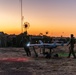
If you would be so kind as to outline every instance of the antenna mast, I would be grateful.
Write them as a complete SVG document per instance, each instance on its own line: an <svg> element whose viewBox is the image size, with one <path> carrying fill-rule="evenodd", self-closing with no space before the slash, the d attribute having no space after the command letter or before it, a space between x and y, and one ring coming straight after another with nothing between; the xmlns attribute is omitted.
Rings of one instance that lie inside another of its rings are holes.
<svg viewBox="0 0 76 75"><path fill-rule="evenodd" d="M20 0L21 2L21 33L23 33L23 16L22 5L22 0Z"/></svg>

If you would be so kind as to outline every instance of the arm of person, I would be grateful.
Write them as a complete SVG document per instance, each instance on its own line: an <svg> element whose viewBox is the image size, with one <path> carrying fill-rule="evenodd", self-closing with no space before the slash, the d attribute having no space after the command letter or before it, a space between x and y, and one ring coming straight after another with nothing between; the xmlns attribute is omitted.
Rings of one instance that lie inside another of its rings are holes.
<svg viewBox="0 0 76 75"><path fill-rule="evenodd" d="M70 44L71 40L67 43L67 46Z"/></svg>

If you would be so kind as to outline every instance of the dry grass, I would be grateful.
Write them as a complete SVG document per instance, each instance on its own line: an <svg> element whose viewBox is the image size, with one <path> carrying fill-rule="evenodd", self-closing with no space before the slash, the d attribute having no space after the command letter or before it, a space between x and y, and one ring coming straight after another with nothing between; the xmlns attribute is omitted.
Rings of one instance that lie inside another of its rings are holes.
<svg viewBox="0 0 76 75"><path fill-rule="evenodd" d="M76 59L73 59L73 57L69 58L65 57L64 56L59 58L55 58L47 59L43 57L41 57L40 53L38 58L35 58L33 54L34 54L31 48L32 54L32 56L31 57L27 57L25 52L23 48L0 48L0 58L6 58L4 57L8 58L11 57L9 58L14 57L14 58L18 57L22 57L29 58L29 61L27 62L4 62L0 61L0 75L3 75L1 74L6 75L13 75L11 74L16 75L75 75L76 73ZM69 52L67 51L69 51L67 46L63 47L59 47L53 50L53 53L59 53L57 52L62 53L64 53L62 52L67 53ZM37 51L38 52L39 52L38 48ZM76 50L76 47L75 48Z"/></svg>

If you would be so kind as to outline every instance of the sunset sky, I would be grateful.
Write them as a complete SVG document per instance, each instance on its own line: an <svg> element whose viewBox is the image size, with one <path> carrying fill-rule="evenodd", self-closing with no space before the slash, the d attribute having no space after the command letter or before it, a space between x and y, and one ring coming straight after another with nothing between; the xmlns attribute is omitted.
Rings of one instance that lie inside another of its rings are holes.
<svg viewBox="0 0 76 75"><path fill-rule="evenodd" d="M47 35L54 36L62 36L60 35L66 36L70 36L71 32L72 33L76 36L76 0L23 0L23 12L24 20L22 21L27 22L29 22L30 26L28 30L28 34L35 34L33 35L41 33L45 34L46 30L47 31L50 33ZM9 34L20 34L21 32L21 13L20 4L20 0L0 0L0 31L2 31Z"/></svg>

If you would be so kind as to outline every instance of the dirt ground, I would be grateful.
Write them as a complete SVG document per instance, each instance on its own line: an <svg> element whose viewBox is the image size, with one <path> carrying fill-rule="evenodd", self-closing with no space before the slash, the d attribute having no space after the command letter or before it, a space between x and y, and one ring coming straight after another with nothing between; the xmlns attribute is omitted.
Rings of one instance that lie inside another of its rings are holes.
<svg viewBox="0 0 76 75"><path fill-rule="evenodd" d="M31 48L32 54L32 56L31 57L27 57L25 52L23 48L0 48L0 75L76 75L76 59L74 59L71 55L71 58L64 57L64 56L56 58L52 58L48 59L44 58L43 56L39 54L39 57L36 58L34 55L33 51L32 50ZM55 49L54 49L53 53L56 52L56 53L60 52L64 52L67 53L68 51L68 47L64 46L66 47L59 47ZM37 52L39 52L39 49L37 49ZM25 60L26 59L28 60Z"/></svg>

